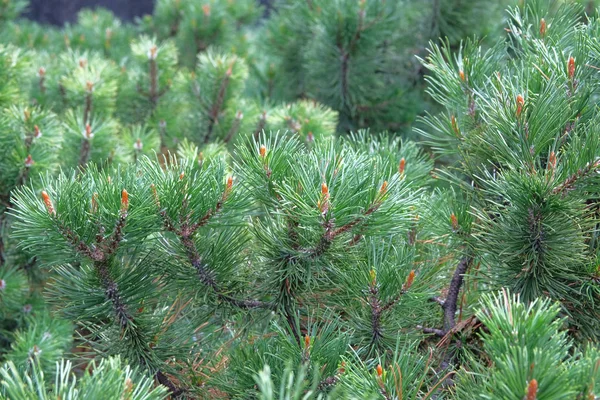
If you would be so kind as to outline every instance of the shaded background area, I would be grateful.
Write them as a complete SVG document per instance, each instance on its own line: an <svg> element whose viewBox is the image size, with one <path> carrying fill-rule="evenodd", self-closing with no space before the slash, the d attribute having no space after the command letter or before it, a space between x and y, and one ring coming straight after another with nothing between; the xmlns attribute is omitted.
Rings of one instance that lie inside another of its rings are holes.
<svg viewBox="0 0 600 400"><path fill-rule="evenodd" d="M136 17L140 17L146 14L151 14L153 11L155 0L31 0L29 10L24 14L28 18L43 23L57 25L61 25L67 22L74 22L79 11L83 8L88 8L103 7L109 9L122 20L132 20ZM260 3L268 8L273 0L260 0Z"/></svg>

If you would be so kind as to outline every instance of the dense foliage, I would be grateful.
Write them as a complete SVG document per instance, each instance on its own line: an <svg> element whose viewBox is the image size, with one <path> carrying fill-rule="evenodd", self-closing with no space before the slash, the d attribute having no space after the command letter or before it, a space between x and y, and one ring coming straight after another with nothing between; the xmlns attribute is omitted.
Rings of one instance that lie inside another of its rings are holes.
<svg viewBox="0 0 600 400"><path fill-rule="evenodd" d="M482 1L280 0L267 16L254 0L157 0L154 14L126 24L104 10L82 10L77 23L57 29L18 19L27 2L4 0L0 6L0 177L0 399L159 398L304 399L591 399L600 394L598 200L600 161L599 116L600 25L588 3L564 0Z"/></svg>

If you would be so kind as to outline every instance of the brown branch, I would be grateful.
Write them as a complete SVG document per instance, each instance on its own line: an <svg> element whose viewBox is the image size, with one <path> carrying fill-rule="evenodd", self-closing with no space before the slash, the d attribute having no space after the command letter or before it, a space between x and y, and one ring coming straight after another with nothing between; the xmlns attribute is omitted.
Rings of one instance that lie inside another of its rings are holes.
<svg viewBox="0 0 600 400"><path fill-rule="evenodd" d="M157 106L159 96L158 83L158 69L156 59L151 57L149 60L149 68L150 86L148 95L153 109Z"/></svg>
<svg viewBox="0 0 600 400"><path fill-rule="evenodd" d="M600 168L600 160L596 160L595 162L589 162L585 167L580 169L575 173L569 177L559 185L553 189L552 194L563 194L568 191L573 189L574 185L581 179Z"/></svg>
<svg viewBox="0 0 600 400"><path fill-rule="evenodd" d="M470 255L465 255L460 261L452 277L446 298L442 307L444 311L444 331L447 332L455 326L455 316L457 308L458 297L463 281L464 275L471 264L473 259Z"/></svg>

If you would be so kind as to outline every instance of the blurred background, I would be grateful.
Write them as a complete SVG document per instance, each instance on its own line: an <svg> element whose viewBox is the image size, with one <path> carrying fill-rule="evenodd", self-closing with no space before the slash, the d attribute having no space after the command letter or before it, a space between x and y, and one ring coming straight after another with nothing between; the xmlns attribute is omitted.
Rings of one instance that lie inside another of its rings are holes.
<svg viewBox="0 0 600 400"><path fill-rule="evenodd" d="M61 25L67 22L74 22L77 18L77 13L84 8L91 8L102 7L111 10L118 17L123 20L131 21L136 17L143 17L141 16L153 13L155 0L31 0L29 8L25 14L27 18L43 23L47 23L55 25ZM268 9L273 0L260 0L259 2Z"/></svg>

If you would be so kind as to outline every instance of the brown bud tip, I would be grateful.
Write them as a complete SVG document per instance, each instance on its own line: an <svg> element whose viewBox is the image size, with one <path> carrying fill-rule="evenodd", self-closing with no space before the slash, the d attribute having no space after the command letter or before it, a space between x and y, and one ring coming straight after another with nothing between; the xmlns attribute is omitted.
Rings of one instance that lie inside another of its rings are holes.
<svg viewBox="0 0 600 400"><path fill-rule="evenodd" d="M342 361L339 368L338 369L338 373L341 374L345 373L345 369L346 365L344 361Z"/></svg>
<svg viewBox="0 0 600 400"><path fill-rule="evenodd" d="M537 395L538 385L537 380L533 379L529 382L527 389L527 391L526 400L535 400L537 399Z"/></svg>
<svg viewBox="0 0 600 400"><path fill-rule="evenodd" d="M383 374L383 369L381 365L382 364L378 364L376 368L376 372L378 377L381 377Z"/></svg>
<svg viewBox="0 0 600 400"><path fill-rule="evenodd" d="M263 145L261 145L259 150L260 156L264 158L266 155L266 147Z"/></svg>
<svg viewBox="0 0 600 400"><path fill-rule="evenodd" d="M557 161L556 155L554 151L552 151L549 156L548 163L548 169L552 169L553 171L556 167Z"/></svg>
<svg viewBox="0 0 600 400"><path fill-rule="evenodd" d="M33 159L32 158L31 154L29 154L26 159L25 158L24 164L26 168L29 168L35 163Z"/></svg>
<svg viewBox="0 0 600 400"><path fill-rule="evenodd" d="M82 69L83 68L87 65L87 59L83 58L80 58L79 61L79 65Z"/></svg>
<svg viewBox="0 0 600 400"><path fill-rule="evenodd" d="M94 86L93 82L89 81L87 81L86 84L86 88L88 92L92 92L94 87Z"/></svg>
<svg viewBox="0 0 600 400"><path fill-rule="evenodd" d="M546 33L547 26L546 22L544 18L543 17L540 21L540 33L541 37L544 37Z"/></svg>
<svg viewBox="0 0 600 400"><path fill-rule="evenodd" d="M453 229L456 230L458 230L459 227L458 220L455 214L453 212L450 217L451 224Z"/></svg>
<svg viewBox="0 0 600 400"><path fill-rule="evenodd" d="M143 143L142 143L140 138L138 138L134 144L134 149L137 151L141 151L143 148Z"/></svg>
<svg viewBox="0 0 600 400"><path fill-rule="evenodd" d="M179 180L183 180L184 176L185 176L185 172L181 172L179 176Z"/></svg>
<svg viewBox="0 0 600 400"><path fill-rule="evenodd" d="M244 115L241 110L240 112L239 109L236 113L235 119L236 118L238 120L242 120Z"/></svg>
<svg viewBox="0 0 600 400"><path fill-rule="evenodd" d="M574 58L571 56L568 61L568 75L571 80L574 78L575 72L576 67Z"/></svg>
<svg viewBox="0 0 600 400"><path fill-rule="evenodd" d="M40 77L44 77L46 73L46 69L44 67L40 67L38 71L39 78Z"/></svg>
<svg viewBox="0 0 600 400"><path fill-rule="evenodd" d="M405 170L406 162L405 158L402 158L399 163L398 170L399 174L401 175L403 174Z"/></svg>
<svg viewBox="0 0 600 400"><path fill-rule="evenodd" d="M304 340L305 344L304 342L306 348L308 348L310 345L310 337L309 335L305 335Z"/></svg>
<svg viewBox="0 0 600 400"><path fill-rule="evenodd" d="M92 213L96 213L98 210L98 193L93 193L91 203L91 211Z"/></svg>
<svg viewBox="0 0 600 400"><path fill-rule="evenodd" d="M158 50L158 48L156 45L152 45L148 51L148 58L152 60L156 59Z"/></svg>
<svg viewBox="0 0 600 400"><path fill-rule="evenodd" d="M227 191L230 191L232 188L233 182L233 178L234 177L230 176L227 178L227 182L226 187Z"/></svg>
<svg viewBox="0 0 600 400"><path fill-rule="evenodd" d="M49 196L46 191L42 191L41 193L42 199L49 214L55 214L55 210L53 206L53 204Z"/></svg>
<svg viewBox="0 0 600 400"><path fill-rule="evenodd" d="M38 126L36 124L34 127L34 137L37 138L41 137L42 135L42 134Z"/></svg>
<svg viewBox="0 0 600 400"><path fill-rule="evenodd" d="M415 271L413 270L411 270L407 278L404 286L404 290L408 290L412 285L414 281L415 275Z"/></svg>
<svg viewBox="0 0 600 400"><path fill-rule="evenodd" d="M464 83L465 79L465 74L463 70L460 70L459 72L459 76L462 82L463 81Z"/></svg>
<svg viewBox="0 0 600 400"><path fill-rule="evenodd" d="M86 123L85 130L85 134L86 138L91 138L93 137L92 133L92 129L90 124L88 123Z"/></svg>
<svg viewBox="0 0 600 400"><path fill-rule="evenodd" d="M454 132L457 136L460 136L460 133L457 121L454 115L452 115L451 118L451 125Z"/></svg>
<svg viewBox="0 0 600 400"><path fill-rule="evenodd" d="M324 182L323 181L321 188L322 195L328 195L329 193L328 187L326 183Z"/></svg>
<svg viewBox="0 0 600 400"><path fill-rule="evenodd" d="M524 100L523 96L519 94L516 98L517 108L516 113L517 117L520 116L524 105Z"/></svg>
<svg viewBox="0 0 600 400"><path fill-rule="evenodd" d="M384 181L380 188L379 194L382 195L383 195L387 192L388 182L386 181Z"/></svg>
<svg viewBox="0 0 600 400"><path fill-rule="evenodd" d="M312 132L308 132L307 137L307 141L309 142L313 142L314 140L314 134Z"/></svg>
<svg viewBox="0 0 600 400"><path fill-rule="evenodd" d="M2 279L0 279L0 291L1 291L5 290L6 286L6 281Z"/></svg>
<svg viewBox="0 0 600 400"><path fill-rule="evenodd" d="M122 190L121 199L121 211L122 213L126 213L129 207L129 199L128 192L124 189Z"/></svg>
<svg viewBox="0 0 600 400"><path fill-rule="evenodd" d="M209 4L204 4L202 7L203 13L205 17L209 17L211 12L211 8Z"/></svg>

